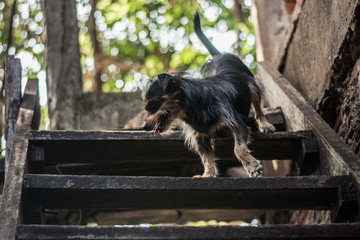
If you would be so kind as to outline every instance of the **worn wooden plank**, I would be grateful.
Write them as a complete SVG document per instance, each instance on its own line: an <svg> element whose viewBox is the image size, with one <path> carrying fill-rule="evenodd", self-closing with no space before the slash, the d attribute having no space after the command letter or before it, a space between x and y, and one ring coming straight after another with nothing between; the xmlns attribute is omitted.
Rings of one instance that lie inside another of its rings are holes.
<svg viewBox="0 0 360 240"><path fill-rule="evenodd" d="M128 160L115 162L95 163L65 164L60 164L56 166L49 166L44 169L44 173L49 174L71 174L80 175L78 174L87 175L111 175L134 176L176 176L189 177L203 173L203 166L200 159L194 161L172 160L163 160L159 161L155 160ZM232 160L217 161L218 170L224 174L227 168L237 166L241 166L239 162L240 161Z"/></svg>
<svg viewBox="0 0 360 240"><path fill-rule="evenodd" d="M5 172L7 171L8 167L10 151L13 143L14 135L16 126L16 122L18 117L20 107L21 93L21 66L20 59L8 58L7 63L6 87L6 91L5 118L5 131L6 147L5 168Z"/></svg>
<svg viewBox="0 0 360 240"><path fill-rule="evenodd" d="M175 176L190 177L196 175L202 174L204 170L200 159L198 159L194 156L194 161L173 159L167 160L123 160L115 162L84 163L74 164L61 164L54 166L46 166L41 173L56 174L73 174L80 175L78 174L89 175L111 175L134 176ZM226 170L231 167L240 167L241 165L238 160L234 159L232 160L225 160L217 161L217 166L221 176L226 173ZM38 164L33 172L37 171L39 173L40 164Z"/></svg>
<svg viewBox="0 0 360 240"><path fill-rule="evenodd" d="M33 116L33 109L35 108L37 92L38 92L38 81L34 79L28 81L26 88L24 97L22 101L16 125L17 125L15 132L13 144L9 159L9 168L6 174L6 181L4 186L3 195L0 207L0 235L2 239L15 239L17 222L18 222L20 203L22 191L23 177L25 166L28 142L28 135Z"/></svg>
<svg viewBox="0 0 360 240"><path fill-rule="evenodd" d="M41 195L43 199L43 207L49 209L105 208L136 209L171 209L178 208L201 209L330 209L338 200L338 188L347 186L349 180L347 176L328 177L324 176L314 177L259 178L255 179L245 178L194 178L172 177L140 177L106 176L44 175L26 174L24 184L27 194Z"/></svg>
<svg viewBox="0 0 360 240"><path fill-rule="evenodd" d="M336 134L333 130L309 104L293 86L275 69L267 62L258 63L258 71L259 79L264 87L264 94L271 106L277 106L281 104L284 113L287 126L290 131L304 130L305 129L313 131L318 141L320 160L320 170L321 174L334 175L350 174L355 179L358 192L360 192L360 162L357 157L343 142ZM358 200L360 196L358 193Z"/></svg>
<svg viewBox="0 0 360 240"><path fill-rule="evenodd" d="M161 239L230 239L238 240L247 239L265 239L269 240L286 239L314 239L318 240L333 239L341 240L346 239L360 239L360 224L324 224L322 225L273 225L254 227L226 226L195 227L181 226L153 226L148 228L140 227L120 227L100 226L96 227L74 226L28 225L20 225L18 229L17 239L21 240L40 239L40 238L45 240L50 239L54 240L67 239L115 239L146 239L150 240Z"/></svg>
<svg viewBox="0 0 360 240"><path fill-rule="evenodd" d="M287 126L289 131L308 130L312 130L316 137L319 145L321 165L321 172L324 174L338 175L352 173L360 184L360 163L357 158L341 140L331 128L311 106L307 102L295 88L275 69L268 62L258 63L258 72L260 80L264 87L264 95L271 105L277 106L281 103L282 109L284 113Z"/></svg>
<svg viewBox="0 0 360 240"><path fill-rule="evenodd" d="M113 131L109 132L103 131L31 131L29 137L29 142L31 153L29 154L30 168L36 171L36 167L32 168L32 164L36 161L44 160L47 166L58 164L83 163L99 163L129 161L171 161L198 161L199 157L195 154L189 151L184 144L184 140L180 132L167 136L153 136L153 132L133 131ZM273 134L265 134L255 133L252 137L253 140L249 147L256 158L264 160L281 159L297 159L301 150L301 142L303 138L311 137L311 132L278 132ZM216 156L221 160L237 161L233 153L233 138L218 138L215 143L216 147ZM43 148L44 154L40 154L37 150L39 146Z"/></svg>
<svg viewBox="0 0 360 240"><path fill-rule="evenodd" d="M144 151L149 143L145 141L141 143L126 143L123 145L115 146L108 150L103 150L99 149L100 143L93 147L101 153L91 155L90 158L99 155L98 159L92 161L86 158L78 163L59 163L56 165L45 165L45 152L43 144L30 144L31 159L30 164L30 172L35 173L39 173L84 174L94 174L99 175L103 174L135 176L192 176L202 174L203 170L203 166L198 156L190 153L183 145L183 140L181 139L178 144L179 149L183 149L184 153L178 150L174 151L167 155L153 159L148 155L158 154L155 149L150 148L148 154L143 152L133 159L129 160L120 152L123 148L125 152L133 148L138 153L137 146ZM283 159L289 159L297 157L296 162L302 175L308 175L313 172L318 162L318 152L316 140L311 132L298 132L294 135L293 133L285 133L267 134L267 136L260 134L256 137L256 141L252 143L252 149L255 149L254 156L261 159L270 160L274 158ZM218 139L216 146L216 154L219 159L217 166L221 176L225 175L228 168L240 166L241 163L233 156L233 142L229 139ZM102 152L112 151L119 151L118 155L112 157L122 156L124 158L117 158L112 161L106 160ZM159 145L167 149L170 147L167 142L160 142ZM189 158L184 158L185 154L189 154ZM128 144L130 147L123 147ZM286 147L286 151L282 150ZM298 138L301 137L300 142Z"/></svg>

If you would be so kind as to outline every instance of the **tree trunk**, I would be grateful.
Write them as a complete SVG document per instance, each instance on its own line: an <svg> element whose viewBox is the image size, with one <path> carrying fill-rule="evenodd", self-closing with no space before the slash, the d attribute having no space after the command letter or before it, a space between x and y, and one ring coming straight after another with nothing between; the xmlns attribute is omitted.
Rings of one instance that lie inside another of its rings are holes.
<svg viewBox="0 0 360 240"><path fill-rule="evenodd" d="M105 66L102 66L102 61L103 55L101 47L99 42L97 38L97 34L96 27L95 18L94 14L96 10L96 0L90 0L91 6L91 12L89 17L88 24L89 33L91 38L94 54L94 61L95 77L94 81L95 87L94 86L95 91L100 92L102 91L102 83L101 79L102 69Z"/></svg>
<svg viewBox="0 0 360 240"><path fill-rule="evenodd" d="M49 1L43 0L42 5L45 17L45 30L44 32L46 44L45 58L47 75L48 97L48 104L50 123L50 129L78 129L78 114L76 109L77 105L76 103L77 99L82 93L82 72L80 62L80 54L78 36L78 28L76 16L76 5L75 0Z"/></svg>

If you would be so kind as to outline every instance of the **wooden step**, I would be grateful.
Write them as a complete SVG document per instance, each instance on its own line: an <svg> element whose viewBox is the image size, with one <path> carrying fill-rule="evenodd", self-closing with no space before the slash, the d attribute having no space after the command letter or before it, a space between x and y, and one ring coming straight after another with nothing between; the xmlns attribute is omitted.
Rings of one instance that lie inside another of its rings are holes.
<svg viewBox="0 0 360 240"><path fill-rule="evenodd" d="M165 136L154 136L152 132L136 131L31 131L29 135L29 151L28 155L30 172L35 173L44 173L48 167L60 166L64 174L87 174L91 173L106 174L120 174L115 170L120 169L120 171L145 169L144 175L151 175L149 168L157 169L188 165L197 164L201 167L201 162L197 155L189 151L184 144L184 140L180 132ZM278 132L271 134L253 133L252 142L249 147L255 157L262 160L283 159L294 159L303 161L304 155L311 156L308 162L315 164L317 153L316 141L311 131L302 131L298 132ZM216 138L216 155L219 160L219 167L240 166L233 153L234 142L232 138Z"/></svg>
<svg viewBox="0 0 360 240"><path fill-rule="evenodd" d="M94 240L101 239L126 239L130 240L145 239L149 240L162 239L232 239L236 240L249 239L264 239L268 240L291 239L300 239L304 240L308 239L317 240L334 239L338 240L353 239L360 239L360 224L326 224L322 225L273 225L254 227L226 226L193 227L185 226L152 226L147 228L141 227L120 227L100 226L96 227L76 226L62 226L40 225L19 225L17 228L17 240L41 239L45 240L82 239L90 239Z"/></svg>
<svg viewBox="0 0 360 240"><path fill-rule="evenodd" d="M50 209L106 208L111 209L172 209L176 208L193 209L309 209L328 210L337 205L339 197L339 189L347 188L349 184L349 176L276 177L251 179L247 178L195 178L173 177L140 177L106 176L53 175L47 175L25 174L24 181L25 199L39 199L43 208Z"/></svg>

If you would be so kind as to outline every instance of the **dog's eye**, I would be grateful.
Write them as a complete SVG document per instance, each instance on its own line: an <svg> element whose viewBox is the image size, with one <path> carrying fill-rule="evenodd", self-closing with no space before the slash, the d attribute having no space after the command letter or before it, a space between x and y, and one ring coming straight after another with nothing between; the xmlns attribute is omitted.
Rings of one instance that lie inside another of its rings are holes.
<svg viewBox="0 0 360 240"><path fill-rule="evenodd" d="M162 105L162 101L149 101L145 108L145 110L151 113L155 113L160 107Z"/></svg>

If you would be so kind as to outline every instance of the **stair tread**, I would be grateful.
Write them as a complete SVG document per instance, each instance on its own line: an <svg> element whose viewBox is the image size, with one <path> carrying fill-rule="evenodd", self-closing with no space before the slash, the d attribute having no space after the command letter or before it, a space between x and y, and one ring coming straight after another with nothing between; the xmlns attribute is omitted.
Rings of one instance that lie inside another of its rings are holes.
<svg viewBox="0 0 360 240"><path fill-rule="evenodd" d="M131 189L142 190L195 190L250 190L258 190L271 188L272 190L287 189L332 189L349 183L349 177L345 175L341 176L301 176L279 177L247 178L201 178L179 177L164 177L134 176L105 176L83 175L66 175L44 174L25 174L24 179L25 183L24 188L51 188L55 189L59 188L70 189L112 189L127 190Z"/></svg>
<svg viewBox="0 0 360 240"><path fill-rule="evenodd" d="M188 150L184 143L184 140L179 131L167 136L153 136L153 132L135 131L31 131L29 135L29 152L30 169L34 161L44 161L46 166L59 164L82 163L94 163L117 162L125 160L162 161L176 160L183 161L198 161L199 157L194 153ZM302 132L279 132L271 134L261 133L257 133L252 136L252 143L248 146L253 152L254 157L262 160L283 159L297 159L302 147L301 143L304 138L314 137L311 132L306 131ZM217 138L215 153L219 160L225 160L234 161L236 159L233 153L234 144L232 138Z"/></svg>
<svg viewBox="0 0 360 240"><path fill-rule="evenodd" d="M346 187L350 181L348 176L277 177L265 178L196 178L174 177L135 177L113 176L40 175L28 174L24 177L24 189L28 192L42 195L44 208L109 208L132 209L168 209L177 208L200 209L321 209L326 210L337 204L339 187Z"/></svg>
<svg viewBox="0 0 360 240"><path fill-rule="evenodd" d="M32 239L62 239L154 239L245 239L315 239L359 239L360 235L360 224L357 223L349 224L334 224L312 225L268 225L256 227L226 226L213 226L201 227L179 226L152 226L147 228L141 227L124 227L102 226L93 227L79 226L64 226L42 225L18 225L17 232L17 239L21 240Z"/></svg>
<svg viewBox="0 0 360 240"><path fill-rule="evenodd" d="M159 134L160 135L154 136L154 131L131 131L121 130L117 131L95 130L55 130L51 131L43 130L31 130L29 133L29 141L38 140L59 141L63 140L68 141L91 140L116 140L120 141L133 140L144 140L167 141L172 140L183 141L182 131L174 131L170 134L163 135ZM299 131L295 132L280 132L268 133L252 132L252 135L257 139L281 139L285 138L290 139L298 139L299 137L303 137L312 132L310 131ZM223 140L227 140L226 136ZM219 140L222 139L220 135Z"/></svg>

